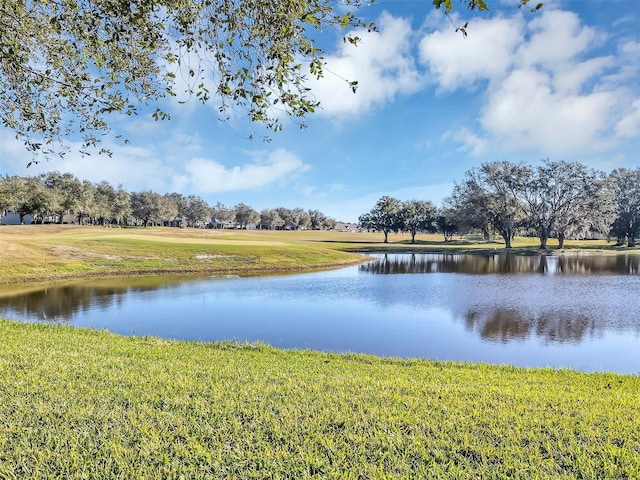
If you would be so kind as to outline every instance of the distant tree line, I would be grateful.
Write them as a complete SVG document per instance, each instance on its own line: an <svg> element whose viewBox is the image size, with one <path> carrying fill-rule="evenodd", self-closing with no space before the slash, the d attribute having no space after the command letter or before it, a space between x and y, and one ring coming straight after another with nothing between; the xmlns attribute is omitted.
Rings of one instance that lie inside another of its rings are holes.
<svg viewBox="0 0 640 480"><path fill-rule="evenodd" d="M0 218L10 212L18 214L21 225L27 215L31 215L33 223L72 223L97 225L206 227L217 228L246 228L250 226L266 229L335 229L336 221L318 210L290 209L281 207L258 212L243 202L230 208L219 202L213 207L199 196L176 193L161 194L151 191L128 192L120 185L114 187L106 181L95 183L80 180L71 173L50 172L33 177L8 176L0 177Z"/></svg>
<svg viewBox="0 0 640 480"><path fill-rule="evenodd" d="M456 233L463 234L473 231L481 232L487 240L498 234L504 241L506 248L510 248L512 239L517 235L534 236L540 240L540 248L546 248L548 238L556 238L561 249L566 238L586 237L598 233L617 240L618 245L634 246L640 231L640 169L616 169L609 174L589 168L578 162L555 162L547 160L537 167L505 161L487 163L466 172L464 180L456 184L450 197L445 200L441 208L436 208L431 202L414 200L406 202L387 196L381 197L371 211L360 216L359 221L361 228L382 232L387 243L389 232L410 232L414 243L416 234L439 231L448 242Z"/></svg>

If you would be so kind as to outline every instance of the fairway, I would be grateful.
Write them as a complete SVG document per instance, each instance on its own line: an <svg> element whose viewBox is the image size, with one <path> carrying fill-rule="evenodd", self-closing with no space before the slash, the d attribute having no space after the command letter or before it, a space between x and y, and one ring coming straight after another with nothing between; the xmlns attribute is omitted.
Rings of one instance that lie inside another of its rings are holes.
<svg viewBox="0 0 640 480"><path fill-rule="evenodd" d="M218 273L251 274L272 272L313 270L357 263L362 261L362 256L339 250L321 240L323 231L311 238L302 235L309 232L281 232L164 228L132 229L69 225L31 225L27 226L0 226L0 261L4 267L0 272L0 284L119 275L198 273Z"/></svg>

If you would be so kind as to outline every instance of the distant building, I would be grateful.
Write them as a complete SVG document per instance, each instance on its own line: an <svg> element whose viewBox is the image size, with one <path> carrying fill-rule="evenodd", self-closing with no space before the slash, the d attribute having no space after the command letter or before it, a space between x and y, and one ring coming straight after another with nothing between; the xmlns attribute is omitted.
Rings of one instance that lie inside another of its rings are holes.
<svg viewBox="0 0 640 480"><path fill-rule="evenodd" d="M358 225L354 223L338 222L337 221L335 228L336 231L347 232L358 232L359 230Z"/></svg>

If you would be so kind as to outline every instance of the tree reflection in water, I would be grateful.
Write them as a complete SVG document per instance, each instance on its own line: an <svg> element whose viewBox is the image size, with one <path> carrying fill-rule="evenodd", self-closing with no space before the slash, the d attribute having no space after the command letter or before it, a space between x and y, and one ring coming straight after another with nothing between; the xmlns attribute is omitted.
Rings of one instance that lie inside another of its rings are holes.
<svg viewBox="0 0 640 480"><path fill-rule="evenodd" d="M601 274L640 275L640 255L565 255L557 256L535 255L530 256L503 254L485 255L460 254L382 254L378 260L359 266L360 271L375 274L458 273L471 274L500 274L535 273L555 275L582 275Z"/></svg>
<svg viewBox="0 0 640 480"><path fill-rule="evenodd" d="M602 335L602 330L593 319L587 318L584 314L568 312L545 311L537 315L529 315L521 310L512 308L496 308L482 311L476 310L470 310L465 315L465 329L470 332L477 332L484 340L504 343L508 343L514 340L525 340L533 334L549 343L579 343L587 336L592 337Z"/></svg>
<svg viewBox="0 0 640 480"><path fill-rule="evenodd" d="M640 275L640 255L573 255L551 256L540 255L528 256L503 254L485 255L453 254L380 254L378 260L359 266L360 272L378 275L451 273L471 275L504 275L519 278L517 292L511 291L517 298L503 296L503 290L494 290L504 280L488 279L460 283L475 285L476 290L467 292L464 301L458 303L458 318L462 318L467 331L477 333L483 340L505 344L514 341L522 341L532 338L539 338L547 344L577 344L586 338L601 337L611 331L640 331L640 319L630 318L624 314L625 304L620 304L615 319L596 315L581 307L584 302L579 296L582 290L569 290L564 294L571 296L559 307L550 303L557 304L558 292L547 294L540 291L539 282L534 278L528 281L526 275L556 277L571 276L575 282L580 282L579 276ZM537 285L534 293L528 294L529 285ZM483 287L490 284L495 286L484 291ZM573 309L572 303L579 307Z"/></svg>
<svg viewBox="0 0 640 480"><path fill-rule="evenodd" d="M92 309L106 309L114 305L122 305L125 301L125 296L130 293L137 292L152 291L173 286L185 280L174 276L150 276L148 277L134 277L89 281L78 284L60 285L10 297L0 297L0 311L11 312L20 318L43 321L49 323L70 323L78 313Z"/></svg>

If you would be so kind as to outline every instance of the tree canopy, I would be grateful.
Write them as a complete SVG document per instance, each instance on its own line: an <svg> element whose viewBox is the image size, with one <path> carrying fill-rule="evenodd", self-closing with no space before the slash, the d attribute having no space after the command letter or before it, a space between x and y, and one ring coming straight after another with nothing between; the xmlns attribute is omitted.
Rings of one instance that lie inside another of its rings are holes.
<svg viewBox="0 0 640 480"><path fill-rule="evenodd" d="M400 213L402 228L411 234L411 243L415 243L415 237L418 232L432 232L436 230L434 223L437 218L437 208L431 201L411 200L412 201L403 202L401 208Z"/></svg>
<svg viewBox="0 0 640 480"><path fill-rule="evenodd" d="M359 217L359 223L362 228L382 231L384 235L384 243L388 243L388 234L391 232L396 232L402 229L402 219L400 215L402 204L398 199L388 196L383 196L377 202L370 212L364 214Z"/></svg>
<svg viewBox="0 0 640 480"><path fill-rule="evenodd" d="M621 168L613 171L611 175L615 196L617 217L612 226L612 233L617 237L619 245L623 243L626 236L628 246L632 247L636 245L635 239L640 233L640 168L632 170Z"/></svg>
<svg viewBox="0 0 640 480"><path fill-rule="evenodd" d="M512 240L524 215L521 201L518 194L527 177L527 167L504 161L487 163L478 168L468 171L463 182L455 186L450 202L453 207L460 212L465 212L465 222L472 227L485 231L491 228L498 232L504 239L506 248L510 248Z"/></svg>
<svg viewBox="0 0 640 480"><path fill-rule="evenodd" d="M547 159L536 166L505 161L489 162L467 171L462 182L455 184L451 196L445 199L443 207L438 210L431 202L414 200L404 202L388 196L381 197L372 210L359 217L360 228L383 232L387 243L389 232L405 231L411 234L411 243L415 242L415 234L438 231L443 234L445 241L451 241L455 233L481 232L487 241L497 233L502 237L506 248L511 248L511 241L517 235L538 237L541 249L547 249L547 240L552 237L558 240L558 248L562 249L566 238L592 238L596 235L615 236L618 245L634 246L640 230L640 169L617 169L609 174L589 168L579 162L551 161Z"/></svg>
<svg viewBox="0 0 640 480"><path fill-rule="evenodd" d="M202 102L215 101L222 116L226 117L232 108L240 108L251 120L264 123L270 130L282 129L282 111L304 126L304 118L319 106L306 82L307 76L322 77L324 64L323 53L317 42L324 31L338 29L345 33L344 41L357 45L360 39L347 33L357 27L375 31L375 25L357 15L363 0L344 0L340 6L332 0L53 0L0 0L0 121L14 132L31 151L48 153L61 152L56 143L65 135L74 134L81 136L83 149L96 146L102 133L109 131L113 113L137 114L141 105L157 105L159 98L185 93ZM471 10L488 10L488 0L460 0ZM449 14L454 7L454 0L433 0L433 6ZM171 114L158 107L153 115L156 120L168 118ZM358 79L347 79L347 87L356 90ZM529 0L521 0L520 6L527 4ZM465 26L458 27L466 35Z"/></svg>
<svg viewBox="0 0 640 480"><path fill-rule="evenodd" d="M526 220L522 223L535 231L540 241L540 248L546 248L547 239L553 234L559 239L559 249L563 247L564 239L570 236L579 234L592 228L605 232L614 218L613 192L607 187L605 175L601 172L594 171L577 162L552 162L547 160L544 164L528 172L527 178L518 194L522 198Z"/></svg>
<svg viewBox="0 0 640 480"><path fill-rule="evenodd" d="M453 208L458 224L479 229L486 233L494 229L504 238L506 248L510 248L511 240L518 231L535 233L540 241L540 248L546 248L548 238L553 235L559 240L559 248L563 247L564 239L570 236L578 236L590 230L604 232L608 231L615 216L615 198L604 172L592 170L577 162L554 162L547 160L535 168L522 164L516 164L506 161L485 163L480 167L467 172L465 180L456 186L448 202Z"/></svg>
<svg viewBox="0 0 640 480"><path fill-rule="evenodd" d="M177 192L161 194L149 190L129 193L120 185L115 189L107 180L94 184L86 180L80 180L71 173L46 172L36 177L0 176L0 223L5 214L18 214L20 224L24 223L28 214L32 218L26 223L75 223L79 224L133 226L163 225L176 227L245 228L254 223L259 228L277 228L285 226L285 220L280 219L280 223L258 222L260 217L251 206L241 203L230 209L218 201L213 208L201 197L194 195L185 196ZM318 210L291 209L281 207L264 211L273 212L279 220L278 212L287 212L286 227L291 230L306 229L310 227L317 229L334 229L336 222ZM16 218L10 218L9 222L14 223Z"/></svg>

